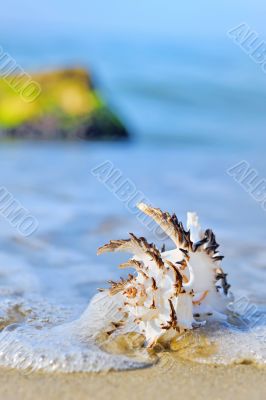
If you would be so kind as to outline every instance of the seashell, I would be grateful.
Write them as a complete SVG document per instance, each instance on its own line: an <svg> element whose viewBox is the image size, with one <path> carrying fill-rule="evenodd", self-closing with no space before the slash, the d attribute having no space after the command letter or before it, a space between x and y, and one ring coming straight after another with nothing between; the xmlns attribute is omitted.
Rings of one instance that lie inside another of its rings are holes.
<svg viewBox="0 0 266 400"><path fill-rule="evenodd" d="M227 278L221 267L222 257L219 252L214 233L209 229L202 231L197 214L190 211L187 215L187 232L176 216L141 203L137 207L153 219L170 238L175 245L175 249L166 252L164 247L160 252L153 243L148 243L144 237L137 237L130 232L130 238L125 240L113 240L98 249L98 254L109 252L122 251L132 253L133 257L119 267L124 268L129 267L135 269L135 274L129 274L128 279L122 279L118 282L110 281L111 288L104 289L106 302L109 297L116 306L116 313L102 315L110 325L110 334L128 332L133 331L144 335L148 347L153 347L158 341L167 343L180 333L204 325L208 318L226 319L227 305L233 300Z"/></svg>

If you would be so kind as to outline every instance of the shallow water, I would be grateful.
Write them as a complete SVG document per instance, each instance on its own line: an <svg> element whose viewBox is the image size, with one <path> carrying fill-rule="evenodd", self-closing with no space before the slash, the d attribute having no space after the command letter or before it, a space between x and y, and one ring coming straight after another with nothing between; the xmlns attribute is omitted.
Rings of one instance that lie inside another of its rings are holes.
<svg viewBox="0 0 266 400"><path fill-rule="evenodd" d="M0 149L0 167L1 183L39 222L39 229L28 237L23 236L1 213L0 238L0 294L1 298L0 319L1 334L0 361L2 365L16 365L24 368L71 371L116 368L120 369L143 366L150 361L120 355L110 355L96 347L90 336L73 334L73 321L77 320L98 288L106 286L107 279L118 279L122 272L116 267L126 256L113 254L96 257L96 248L111 239L126 238L130 231L156 241L159 246L163 244L134 213L135 209L120 199L115 192L126 179L130 179L151 204L175 213L184 222L187 210L194 210L198 212L203 227L212 227L221 246L221 253L225 255L223 266L229 277L236 300L234 307L239 315L231 318L230 325L219 325L209 322L206 328L197 331L196 335L204 335L216 350L210 355L195 353L195 346L202 347L201 339L188 351L183 349L181 356L200 362L222 363L241 362L255 362L265 364L266 307L265 290L265 227L266 214L261 207L225 170L245 158L257 170L262 179L266 174L263 150L218 149L211 145L203 151L201 146L179 143L175 146L124 144L90 144L86 143L68 144L50 143L34 144L17 143L3 144ZM118 181L105 185L90 171L108 159L122 173ZM171 249L171 243L167 241L166 248Z"/></svg>

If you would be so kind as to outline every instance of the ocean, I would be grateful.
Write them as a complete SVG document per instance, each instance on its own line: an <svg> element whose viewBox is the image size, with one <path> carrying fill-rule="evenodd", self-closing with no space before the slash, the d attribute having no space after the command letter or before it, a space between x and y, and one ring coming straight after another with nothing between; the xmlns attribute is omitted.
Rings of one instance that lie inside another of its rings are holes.
<svg viewBox="0 0 266 400"><path fill-rule="evenodd" d="M70 371L115 368L117 360L113 358L97 363L98 350L90 347L91 354L83 343L80 347L68 338L60 345L63 329L50 337L46 330L70 322L79 317L99 287L106 286L106 280L119 278L121 271L116 267L124 258L120 255L96 256L97 248L111 239L127 238L130 231L155 241L153 234L136 213L133 204L119 197L119 187L127 180L139 196L144 198L153 206L176 213L179 219L185 222L187 211L197 211L204 227L213 229L224 256L223 267L228 275L240 314L241 326L221 327L214 332L207 330L206 335L218 340L220 346L217 354L197 361L204 362L230 363L246 359L265 365L266 306L265 291L266 256L265 207L254 188L266 178L265 151L265 124L266 76L259 67L229 39L217 45L195 42L155 41L151 42L129 39L92 40L45 42L40 46L32 37L21 51L21 44L7 41L6 46L11 54L28 69L78 64L91 67L96 84L112 107L119 113L131 132L131 140L127 143L58 143L4 142L0 148L0 185L36 219L38 228L27 237L0 211L0 264L1 328L0 364L5 365ZM109 186L102 183L93 172L97 166L107 163L119 172L119 179ZM246 166L246 174L251 173L250 178L242 184L231 168L237 165ZM125 368L132 366L123 361Z"/></svg>

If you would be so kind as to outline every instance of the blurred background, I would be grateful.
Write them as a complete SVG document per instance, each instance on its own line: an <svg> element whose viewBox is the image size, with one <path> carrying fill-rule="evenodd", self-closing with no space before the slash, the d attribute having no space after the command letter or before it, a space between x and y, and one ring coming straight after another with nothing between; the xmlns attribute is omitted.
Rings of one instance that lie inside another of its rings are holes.
<svg viewBox="0 0 266 400"><path fill-rule="evenodd" d="M41 95L31 102L25 101L3 77L0 83L0 173L1 183L39 222L38 230L28 237L23 236L2 213L0 219L2 285L15 288L20 294L31 291L67 302L85 302L107 278L116 278L121 273L113 267L120 256L95 257L97 247L110 239L126 237L129 230L153 240L153 234L136 216L134 207L121 200L115 192L125 180L129 179L152 205L174 212L185 222L187 210L196 210L200 215L203 227L213 228L222 244L222 252L226 255L225 264L237 293L249 295L257 304L264 305L263 275L265 271L265 227L266 215L260 204L225 171L243 159L257 171L258 179L266 178L265 152L266 92L266 75L258 64L226 33L244 22L266 41L265 11L266 6L264 1L189 1L183 2L155 0L131 1L114 0L93 2L88 0L45 2L11 0L1 6L0 47L41 86ZM106 187L91 171L107 161L120 171L120 181Z"/></svg>

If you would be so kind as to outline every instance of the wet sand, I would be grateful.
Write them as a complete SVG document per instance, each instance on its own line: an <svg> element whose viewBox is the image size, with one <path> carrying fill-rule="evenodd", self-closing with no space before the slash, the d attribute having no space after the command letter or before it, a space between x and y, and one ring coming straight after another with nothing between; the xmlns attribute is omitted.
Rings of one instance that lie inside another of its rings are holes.
<svg viewBox="0 0 266 400"><path fill-rule="evenodd" d="M252 365L215 366L193 363L182 360L178 360L172 364L165 357L153 367L140 370L118 372L96 373L77 373L73 374L53 373L27 373L19 371L0 369L0 398L7 400L19 399L27 400L62 399L66 400L70 399L80 400L91 399L98 400L115 399L119 400L142 399L163 400L184 399L211 399L215 400L240 399L264 400L266 396L265 370Z"/></svg>

